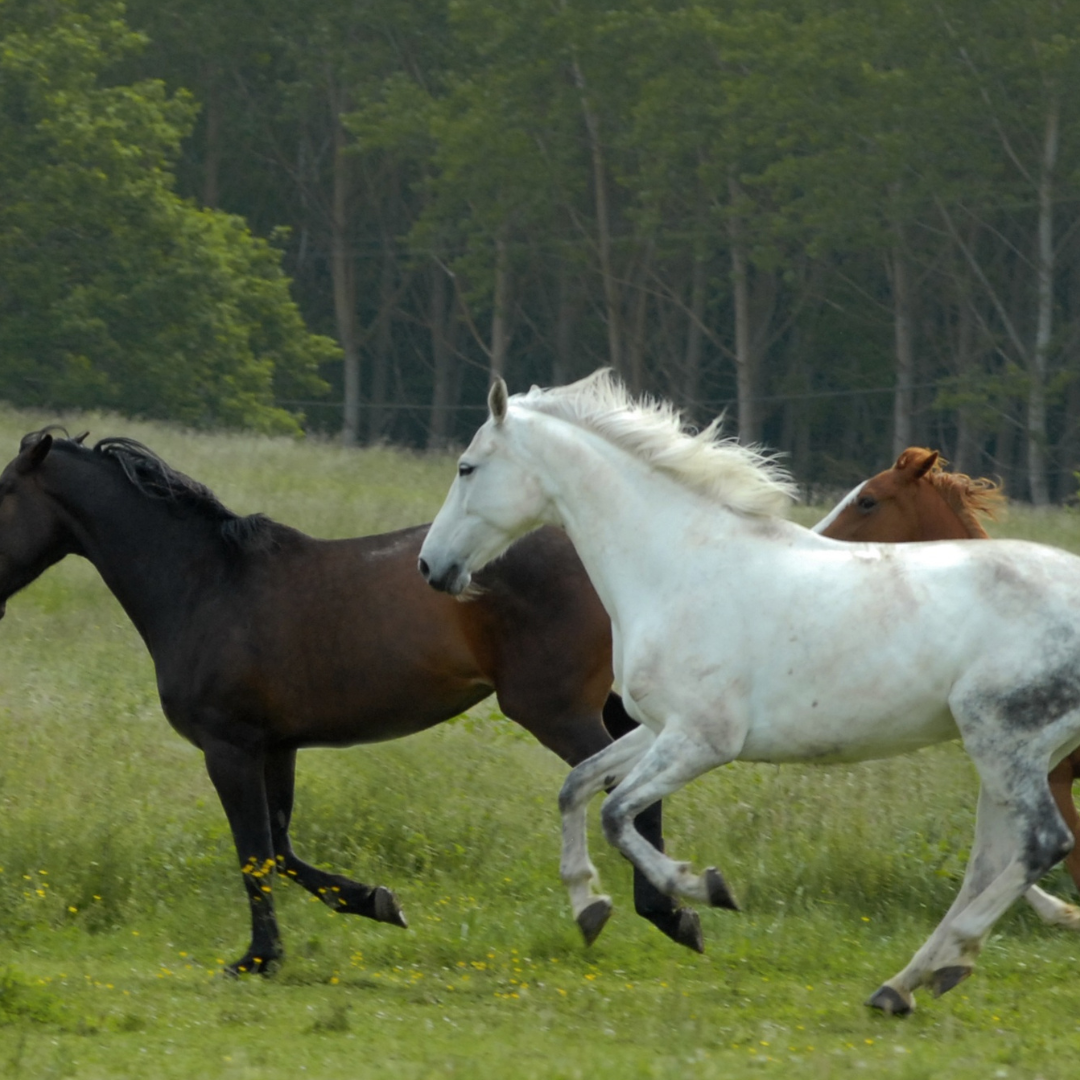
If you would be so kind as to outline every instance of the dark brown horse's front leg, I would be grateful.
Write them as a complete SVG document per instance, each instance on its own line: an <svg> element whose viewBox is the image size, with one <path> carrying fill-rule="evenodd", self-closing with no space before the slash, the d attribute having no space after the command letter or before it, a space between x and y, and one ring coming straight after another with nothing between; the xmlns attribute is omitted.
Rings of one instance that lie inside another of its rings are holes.
<svg viewBox="0 0 1080 1080"><path fill-rule="evenodd" d="M208 774L217 791L231 828L251 911L252 935L250 947L244 956L225 968L230 974L268 973L279 964L284 954L273 906L272 885L275 866L263 771L263 758L260 752L215 738L205 738L202 745Z"/></svg>
<svg viewBox="0 0 1080 1080"><path fill-rule="evenodd" d="M289 833L294 798L296 750L292 749L277 749L267 753L265 764L265 783L273 848L279 872L294 880L336 912L359 915L405 928L407 923L399 902L392 891L382 886L370 886L317 868L301 860L292 849Z"/></svg>

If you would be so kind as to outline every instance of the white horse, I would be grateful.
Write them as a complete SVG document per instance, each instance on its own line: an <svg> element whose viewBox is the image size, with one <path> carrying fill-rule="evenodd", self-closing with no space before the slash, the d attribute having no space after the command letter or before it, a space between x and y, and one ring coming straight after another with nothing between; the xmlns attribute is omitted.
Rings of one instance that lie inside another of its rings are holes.
<svg viewBox="0 0 1080 1080"><path fill-rule="evenodd" d="M715 425L695 436L683 432L677 412L666 404L635 403L605 371L570 386L507 398L505 385L497 381L488 399L491 414L459 461L458 474L421 550L420 572L437 588L461 594L473 573L524 533L546 522L566 528L612 620L615 678L629 712L644 725L572 770L562 790L563 846L561 870L577 920L587 935L599 932L611 901L592 892L598 877L586 851L585 808L590 797L615 784L601 811L605 836L664 892L702 902L729 905L731 897L715 869L701 874L653 849L633 828L634 815L703 773L731 760L831 762L889 756L960 736L981 778L975 838L962 889L941 923L904 969L874 992L868 1003L888 1013L909 1013L920 985L942 994L969 975L989 931L1006 909L1071 849L1072 839L1047 790L1048 769L1080 743L1080 559L1056 549L1014 541L863 545L832 541L778 517L794 491L791 481L774 462L755 451L715 439Z"/></svg>

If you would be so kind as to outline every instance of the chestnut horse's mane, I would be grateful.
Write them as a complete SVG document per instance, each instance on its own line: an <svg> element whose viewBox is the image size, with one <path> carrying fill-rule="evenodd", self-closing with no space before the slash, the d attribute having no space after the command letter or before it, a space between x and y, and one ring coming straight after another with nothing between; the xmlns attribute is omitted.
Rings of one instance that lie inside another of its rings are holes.
<svg viewBox="0 0 1080 1080"><path fill-rule="evenodd" d="M966 474L950 472L944 468L948 463L939 458L925 477L937 490L960 520L972 538L984 539L989 537L982 523L982 518L995 519L997 512L1005 505L1005 497L1001 484L987 478L972 478Z"/></svg>

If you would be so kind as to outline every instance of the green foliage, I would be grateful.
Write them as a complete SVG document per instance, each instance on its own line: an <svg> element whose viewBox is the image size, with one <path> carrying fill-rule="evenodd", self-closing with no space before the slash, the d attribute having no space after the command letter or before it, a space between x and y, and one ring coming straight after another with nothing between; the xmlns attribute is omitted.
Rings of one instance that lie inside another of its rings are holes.
<svg viewBox="0 0 1080 1080"><path fill-rule="evenodd" d="M171 167L196 112L189 94L167 95L160 81L111 86L108 71L142 41L122 23L122 5L104 0L4 0L0 65L0 255L0 385L6 398L20 404L114 408L142 416L168 416L195 426L251 427L267 431L298 431L296 417L274 403L276 397L310 396L323 390L317 365L337 355L332 342L307 333L280 266L280 252L250 233L240 218L195 208L172 192Z"/></svg>

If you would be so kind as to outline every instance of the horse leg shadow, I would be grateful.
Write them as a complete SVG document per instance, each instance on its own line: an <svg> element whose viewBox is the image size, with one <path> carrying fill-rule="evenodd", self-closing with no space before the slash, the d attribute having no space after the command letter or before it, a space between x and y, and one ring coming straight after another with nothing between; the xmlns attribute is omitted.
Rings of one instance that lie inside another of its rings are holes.
<svg viewBox="0 0 1080 1080"><path fill-rule="evenodd" d="M404 928L409 925L395 893L383 886L372 886L317 868L299 858L292 848L288 832L294 802L296 749L279 750L268 752L265 765L266 793L272 840L278 871L297 883L337 913L357 915Z"/></svg>

